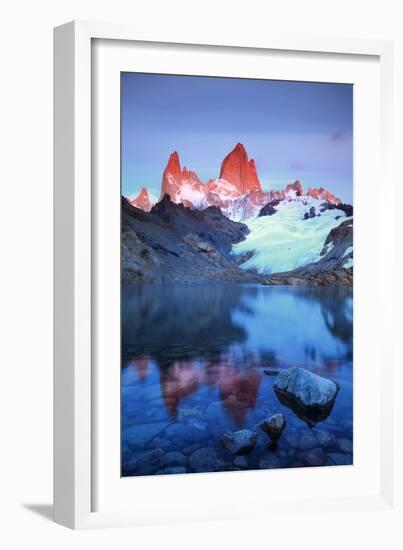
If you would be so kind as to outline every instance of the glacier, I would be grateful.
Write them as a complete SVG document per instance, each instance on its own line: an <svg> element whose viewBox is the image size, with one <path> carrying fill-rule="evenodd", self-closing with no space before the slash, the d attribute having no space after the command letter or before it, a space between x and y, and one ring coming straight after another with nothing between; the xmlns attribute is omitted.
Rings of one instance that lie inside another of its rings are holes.
<svg viewBox="0 0 403 550"><path fill-rule="evenodd" d="M283 200L275 207L277 211L271 216L254 217L244 221L248 227L250 231L245 240L233 246L233 252L237 255L254 252L252 256L240 266L245 269L254 269L261 274L270 274L289 271L319 260L326 238L331 230L347 219L346 214L338 208L320 211L324 201L305 196L301 196L291 200ZM315 208L316 213L315 217L304 219L304 214L310 211L311 207ZM326 254L330 251L331 247L327 247Z"/></svg>

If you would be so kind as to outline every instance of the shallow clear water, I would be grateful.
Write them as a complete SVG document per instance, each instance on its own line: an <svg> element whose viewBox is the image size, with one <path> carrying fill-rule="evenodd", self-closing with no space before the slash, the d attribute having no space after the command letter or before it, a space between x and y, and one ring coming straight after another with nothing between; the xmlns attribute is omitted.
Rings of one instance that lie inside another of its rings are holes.
<svg viewBox="0 0 403 550"><path fill-rule="evenodd" d="M136 285L123 287L122 302L122 475L140 475L205 471L351 464L353 428L352 403L352 289L344 287L281 287L209 284L198 286L166 285ZM314 425L301 420L291 409L280 403L273 389L274 376L263 371L275 371L291 366L300 366L337 382L340 388L335 404L328 417ZM221 437L227 431L236 431L244 428L251 429L259 434L257 445L251 453L239 459L223 447ZM257 424L276 412L284 413L287 425L276 445L272 444Z"/></svg>

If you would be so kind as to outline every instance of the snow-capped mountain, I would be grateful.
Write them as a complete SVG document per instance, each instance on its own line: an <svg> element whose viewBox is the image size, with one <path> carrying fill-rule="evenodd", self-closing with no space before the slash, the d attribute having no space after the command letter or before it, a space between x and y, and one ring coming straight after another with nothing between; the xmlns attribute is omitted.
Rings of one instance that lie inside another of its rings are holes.
<svg viewBox="0 0 403 550"><path fill-rule="evenodd" d="M243 144L238 143L222 162L219 177L203 183L194 171L181 166L178 151L172 153L163 172L160 199L165 195L169 196L173 202L195 209L203 209L209 206L218 206L225 215L234 220L246 220L257 215L262 208L271 201L289 199L304 195L302 185L298 180L287 185L285 189L274 191L264 191L261 185L254 160L249 158L246 150ZM310 187L306 195L318 199L322 199L335 205L342 202L331 193L322 187L318 189ZM131 204L147 211L150 209L149 202L146 198L147 191L144 187L139 196Z"/></svg>
<svg viewBox="0 0 403 550"><path fill-rule="evenodd" d="M262 215L251 219L246 222L250 232L243 241L234 245L233 249L234 253L246 259L241 265L244 269L253 269L262 274L267 274L290 271L323 259L333 249L331 241L324 251L324 244L331 231L347 220L351 218L352 212L343 204L341 208L328 202L308 196L298 196L292 199L287 198L279 201L272 201L269 208L262 209ZM345 262L340 267L348 268L352 266L352 255L348 249L349 242L346 246Z"/></svg>
<svg viewBox="0 0 403 550"><path fill-rule="evenodd" d="M173 202L180 203L191 208L201 209L210 206L218 206L227 217L236 220L246 219L256 214L260 209L270 198L270 194L263 191L256 171L256 167L253 159L249 159L245 147L239 142L235 147L224 159L222 163L219 178L211 179L205 185L200 179L195 172L186 168L181 169L178 152L172 153L163 174L161 190L161 198L167 193Z"/></svg>
<svg viewBox="0 0 403 550"><path fill-rule="evenodd" d="M239 142L222 162L219 177L203 183L195 172L180 164L179 154L175 151L171 154L163 172L160 197L153 209L147 189L143 187L138 195L130 204L154 215L161 214L161 208L171 205L168 210L173 212L172 205L179 205L179 209L175 210L177 217L183 210L194 211L195 216L210 207L218 207L223 215L234 222L242 221L247 227L246 238L234 244L232 253L238 266L264 276L297 270L315 264L314 270L350 270L352 266L352 223L347 223L353 214L353 207L344 203L324 187L316 188L311 187L305 192L299 179L289 184L282 190L263 191L254 160L249 158L244 146ZM344 228L338 229L344 221L348 224Z"/></svg>

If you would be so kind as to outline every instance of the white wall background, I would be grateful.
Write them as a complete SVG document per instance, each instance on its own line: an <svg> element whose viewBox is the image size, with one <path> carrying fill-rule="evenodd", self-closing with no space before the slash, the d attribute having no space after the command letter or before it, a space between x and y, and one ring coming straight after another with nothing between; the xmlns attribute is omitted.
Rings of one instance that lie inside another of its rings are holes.
<svg viewBox="0 0 403 550"><path fill-rule="evenodd" d="M118 548L126 544L141 550L161 547L169 549L244 548L270 546L271 533L283 531L285 547L338 549L359 546L359 528L372 530L374 548L397 549L401 543L373 518L357 516L355 534L352 540L342 518L321 517L319 521L329 524L329 538L325 541L315 540L315 520L301 517L300 521L311 524L313 537L309 540L300 538L300 522L290 525L285 520L267 521L266 525L252 523L195 525L132 529L113 529L94 532L72 532L51 523L45 516L51 516L52 482L52 111L52 27L73 19L124 21L155 29L155 34L165 27L194 29L208 27L225 32L235 40L247 30L294 32L395 39L397 48L398 92L402 92L403 46L403 25L402 2L398 0L369 1L365 0L262 0L202 0L198 2L175 0L35 0L9 0L1 9L0 47L2 79L0 89L1 185L0 218L1 252L0 289L1 339L0 416L1 420L0 485L0 547L7 549L31 547L50 548ZM403 127L401 104L399 104L398 127Z"/></svg>

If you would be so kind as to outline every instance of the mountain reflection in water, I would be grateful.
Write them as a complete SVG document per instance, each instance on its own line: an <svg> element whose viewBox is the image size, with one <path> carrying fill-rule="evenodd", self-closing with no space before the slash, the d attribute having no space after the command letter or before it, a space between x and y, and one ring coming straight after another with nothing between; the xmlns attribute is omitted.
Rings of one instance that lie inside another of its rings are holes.
<svg viewBox="0 0 403 550"><path fill-rule="evenodd" d="M196 425L202 426L199 437L191 444L206 448L213 448L220 460L216 469L234 469L231 458L225 455L220 440L223 431L247 428L256 430L256 424L271 414L282 411L287 421L287 429L280 441L272 467L286 467L304 465L299 444L291 445L287 440L299 441L309 427L301 419L277 399L272 387L274 378L265 374L264 369L278 370L292 366L304 367L320 375L331 378L339 384L340 391L330 416L308 432L312 436L316 430L327 430L334 437L352 442L352 290L346 287L276 287L233 285L178 286L172 285L133 285L122 288L122 475L142 475L152 473L166 473L157 459L155 468L132 467L138 457L154 448L153 439L158 436L168 442L172 425L177 424L176 436L165 450L183 452L192 438L187 436ZM336 445L333 453L322 451L326 464L350 463L352 458L347 452L342 455ZM258 446L248 459L248 468L257 467L268 451L265 445ZM183 471L193 470L187 466L182 466ZM147 440L147 425L150 436Z"/></svg>

